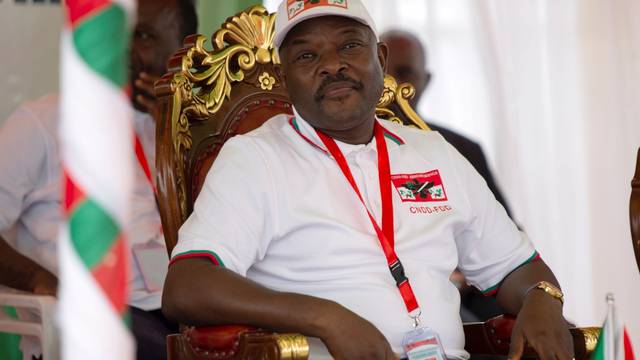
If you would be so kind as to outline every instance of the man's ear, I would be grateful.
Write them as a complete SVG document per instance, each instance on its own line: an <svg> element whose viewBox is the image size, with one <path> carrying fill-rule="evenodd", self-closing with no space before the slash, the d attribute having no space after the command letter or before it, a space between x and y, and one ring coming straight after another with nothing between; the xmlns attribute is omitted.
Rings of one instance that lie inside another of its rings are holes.
<svg viewBox="0 0 640 360"><path fill-rule="evenodd" d="M382 68L383 71L386 75L387 71L387 68L388 62L387 62L389 50L387 44L383 42L379 42L377 45L377 51L378 59Z"/></svg>
<svg viewBox="0 0 640 360"><path fill-rule="evenodd" d="M277 76L281 79L283 87L286 89L287 88L286 83L286 75L283 69L282 64L274 64L274 71Z"/></svg>
<svg viewBox="0 0 640 360"><path fill-rule="evenodd" d="M428 70L426 70L424 85L425 90L429 85L433 77L433 74Z"/></svg>

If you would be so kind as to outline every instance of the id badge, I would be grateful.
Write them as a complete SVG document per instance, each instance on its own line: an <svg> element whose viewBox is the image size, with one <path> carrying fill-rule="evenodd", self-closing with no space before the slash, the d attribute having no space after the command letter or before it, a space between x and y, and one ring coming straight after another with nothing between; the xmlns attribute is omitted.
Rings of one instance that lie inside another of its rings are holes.
<svg viewBox="0 0 640 360"><path fill-rule="evenodd" d="M402 344L408 360L446 360L446 356L438 335L435 331L428 327L419 327L410 331L404 336Z"/></svg>
<svg viewBox="0 0 640 360"><path fill-rule="evenodd" d="M162 290L165 278L167 274L169 261L165 246L152 241L144 244L137 244L132 247L134 258L139 270L140 270L146 290L151 293Z"/></svg>

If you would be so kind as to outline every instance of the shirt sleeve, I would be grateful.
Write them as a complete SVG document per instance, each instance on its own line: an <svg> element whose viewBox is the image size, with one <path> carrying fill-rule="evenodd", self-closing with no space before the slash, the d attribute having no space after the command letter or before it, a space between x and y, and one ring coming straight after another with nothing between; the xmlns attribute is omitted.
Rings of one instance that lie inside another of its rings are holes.
<svg viewBox="0 0 640 360"><path fill-rule="evenodd" d="M217 265L222 266L244 276L251 265L263 258L269 243L274 234L275 212L273 179L266 164L257 147L250 138L240 135L227 141L215 161L206 178L202 189L194 205L194 211L180 229L178 243L172 253L172 262L189 257L207 257Z"/></svg>
<svg viewBox="0 0 640 360"><path fill-rule="evenodd" d="M458 179L465 193L469 209L469 218L466 226L456 234L456 244L458 252L458 267L466 277L469 282L480 290L486 295L494 294L505 277L519 267L531 261L538 259L538 254L527 236L519 230L510 218L504 208L496 199L484 180L467 160L454 149L451 145L447 144L449 155L458 175Z"/></svg>
<svg viewBox="0 0 640 360"><path fill-rule="evenodd" d="M37 185L40 179L46 157L46 142L43 128L34 115L27 107L23 106L14 112L6 121L0 132L0 231L4 231L13 226L20 216L25 205L25 199Z"/></svg>

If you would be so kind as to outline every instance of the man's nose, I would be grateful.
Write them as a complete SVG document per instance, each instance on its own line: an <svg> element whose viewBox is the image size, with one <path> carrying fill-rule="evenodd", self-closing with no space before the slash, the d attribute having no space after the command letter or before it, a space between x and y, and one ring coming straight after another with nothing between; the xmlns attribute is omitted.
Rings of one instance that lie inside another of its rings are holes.
<svg viewBox="0 0 640 360"><path fill-rule="evenodd" d="M328 52L321 57L320 72L321 76L332 75L336 75L340 73L345 71L348 67L345 61L340 57L338 53L334 52Z"/></svg>

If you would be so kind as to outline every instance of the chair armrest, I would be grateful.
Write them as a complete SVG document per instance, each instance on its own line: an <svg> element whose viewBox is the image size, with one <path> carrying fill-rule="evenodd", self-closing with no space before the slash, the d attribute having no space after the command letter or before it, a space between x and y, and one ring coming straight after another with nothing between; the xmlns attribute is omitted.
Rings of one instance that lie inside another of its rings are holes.
<svg viewBox="0 0 640 360"><path fill-rule="evenodd" d="M12 289L4 288L0 290L0 306L8 306L18 308L34 310L40 318L40 322L30 321L5 319L0 321L0 331L25 335L38 336L36 337L49 339L55 337L54 318L56 302L55 298L51 296L44 296L21 292Z"/></svg>
<svg viewBox="0 0 640 360"><path fill-rule="evenodd" d="M41 311L52 311L55 309L56 299L51 296L36 295L29 293L21 292L10 289L0 289L0 306L6 306L35 309Z"/></svg>
<svg viewBox="0 0 640 360"><path fill-rule="evenodd" d="M299 334L280 334L256 328L245 326L220 326L216 327L187 328L180 334L170 335L167 340L169 356L169 360L242 359L253 359L257 358L278 360L283 359L307 359L309 351L309 347L305 337ZM502 315L483 322L464 324L466 349L471 355L508 356L511 335L515 321L515 317ZM596 346L600 330L597 326L596 327L570 328L574 344L575 360L588 360ZM528 358L537 358L535 351L527 345L523 355Z"/></svg>
<svg viewBox="0 0 640 360"><path fill-rule="evenodd" d="M21 309L27 309L31 310L39 316L39 322L36 317L30 320L18 319L0 319L0 332L3 332L34 336L39 338L42 346L43 357L47 359L59 359L59 353L58 333L54 323L55 311L57 300L51 296L36 295L7 288L0 288L0 306L8 306Z"/></svg>
<svg viewBox="0 0 640 360"><path fill-rule="evenodd" d="M280 334L252 327L232 325L228 326L204 327L186 327L180 334L168 335L167 340L168 360L190 360L223 359L236 360L247 359L284 360L303 360L308 358L309 346L305 336L298 334Z"/></svg>
<svg viewBox="0 0 640 360"><path fill-rule="evenodd" d="M507 356L509 351L511 334L515 323L515 317L506 315L501 315L485 322L471 323L464 324L464 328L466 349L471 355ZM600 331L599 327L587 327L583 328L569 328L573 339L575 356L575 360L588 359L595 348ZM532 358L538 358L532 347L527 346L524 351L523 357Z"/></svg>

